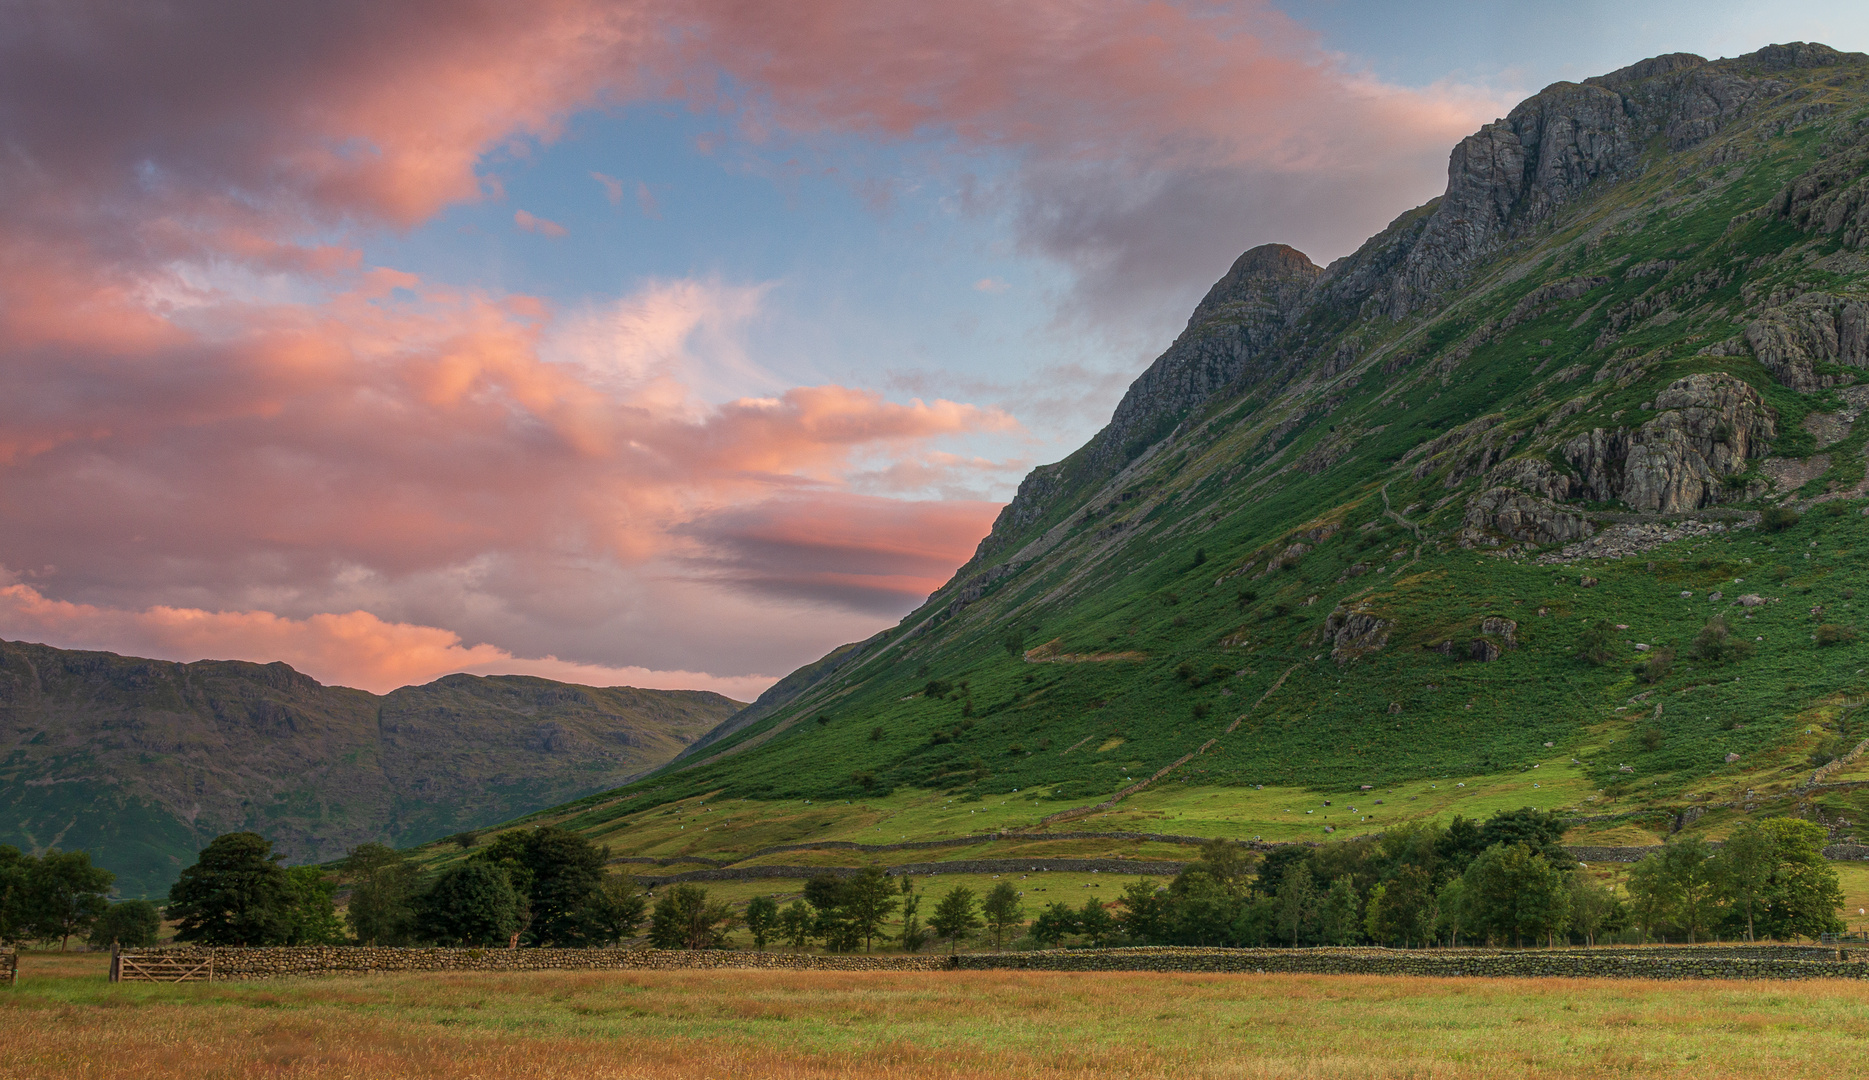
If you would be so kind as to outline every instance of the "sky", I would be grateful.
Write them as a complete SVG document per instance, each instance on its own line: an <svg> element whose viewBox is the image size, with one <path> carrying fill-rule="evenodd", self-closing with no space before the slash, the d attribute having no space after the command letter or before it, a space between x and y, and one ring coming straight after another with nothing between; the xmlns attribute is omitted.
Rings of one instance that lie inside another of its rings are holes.
<svg viewBox="0 0 1869 1080"><path fill-rule="evenodd" d="M732 0L423 0L282 5L7 0L0 16L0 637L170 659L283 660L323 681L382 691L460 671L755 695L791 669L896 622L964 563L1026 471L1080 446L1240 251L1287 242L1325 263L1442 189L1451 146L1537 89L1678 50L1717 58L1792 39L1869 50L1869 14L1858 4L1097 0L809 0L783 6Z"/></svg>

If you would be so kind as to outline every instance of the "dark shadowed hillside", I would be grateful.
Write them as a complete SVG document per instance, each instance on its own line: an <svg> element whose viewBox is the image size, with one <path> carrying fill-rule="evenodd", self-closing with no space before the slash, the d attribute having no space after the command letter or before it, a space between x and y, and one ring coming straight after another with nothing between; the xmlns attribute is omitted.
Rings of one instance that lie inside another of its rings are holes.
<svg viewBox="0 0 1869 1080"><path fill-rule="evenodd" d="M409 845L493 822L620 783L666 761L741 705L715 693L585 687L525 676L455 676L383 695L323 685L283 664L206 661L182 664L0 641L0 841L28 848L87 848L129 894L161 890L211 837L248 827L266 833L292 861L330 860L366 839Z"/></svg>

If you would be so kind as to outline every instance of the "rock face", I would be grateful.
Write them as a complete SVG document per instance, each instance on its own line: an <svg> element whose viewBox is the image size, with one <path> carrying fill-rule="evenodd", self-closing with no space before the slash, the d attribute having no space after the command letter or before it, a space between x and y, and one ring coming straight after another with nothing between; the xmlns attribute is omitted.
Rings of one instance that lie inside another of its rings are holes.
<svg viewBox="0 0 1869 1080"><path fill-rule="evenodd" d="M1333 660L1341 665L1367 653L1383 648L1389 638L1390 624L1369 611L1347 605L1339 605L1326 619L1323 630L1324 639L1332 645L1331 654Z"/></svg>
<svg viewBox="0 0 1869 1080"><path fill-rule="evenodd" d="M1809 292L1784 305L1768 309L1746 327L1745 340L1757 359L1782 383L1805 393L1839 384L1838 376L1816 373L1817 364L1838 364L1869 368L1869 305L1859 298Z"/></svg>
<svg viewBox="0 0 1869 1080"><path fill-rule="evenodd" d="M1665 513L1691 511L1719 501L1724 477L1744 471L1747 459L1764 455L1776 434L1775 417L1754 389L1727 373L1702 373L1677 380L1655 398L1656 417L1636 429L1594 429L1565 443L1560 452L1577 471L1582 496L1602 501L1620 500L1639 511Z"/></svg>
<svg viewBox="0 0 1869 1080"><path fill-rule="evenodd" d="M1516 540L1541 546L1568 542L1593 535L1594 529L1580 511L1558 505L1550 500L1501 486L1484 490L1469 502L1460 541L1468 546L1484 543L1488 533L1498 533Z"/></svg>

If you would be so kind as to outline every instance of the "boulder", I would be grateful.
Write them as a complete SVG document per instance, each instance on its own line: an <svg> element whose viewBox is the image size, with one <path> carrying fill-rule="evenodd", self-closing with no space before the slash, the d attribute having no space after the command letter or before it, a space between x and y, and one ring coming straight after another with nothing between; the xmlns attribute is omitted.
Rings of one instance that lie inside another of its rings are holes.
<svg viewBox="0 0 1869 1080"><path fill-rule="evenodd" d="M1675 381L1656 397L1657 415L1636 429L1592 429L1565 442L1559 450L1579 474L1579 495L1600 501L1621 500L1640 512L1679 513L1710 505L1722 496L1724 478L1745 471L1747 460L1764 455L1776 433L1775 416L1757 392L1740 379L1723 372L1694 374Z"/></svg>

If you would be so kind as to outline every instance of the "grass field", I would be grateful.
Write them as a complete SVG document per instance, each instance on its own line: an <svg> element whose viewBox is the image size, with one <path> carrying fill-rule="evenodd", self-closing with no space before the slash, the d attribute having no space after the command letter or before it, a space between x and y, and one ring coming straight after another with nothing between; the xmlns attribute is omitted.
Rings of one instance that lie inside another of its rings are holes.
<svg viewBox="0 0 1869 1080"><path fill-rule="evenodd" d="M894 974L733 972L467 974L186 986L109 985L102 956L25 956L20 987L0 993L0 1078L162 1078L662 1078L1269 1077L1828 1077L1853 1075L1869 1053L1868 990L1856 983L1665 983L1571 980L1444 980L1381 977L1011 973Z"/></svg>

